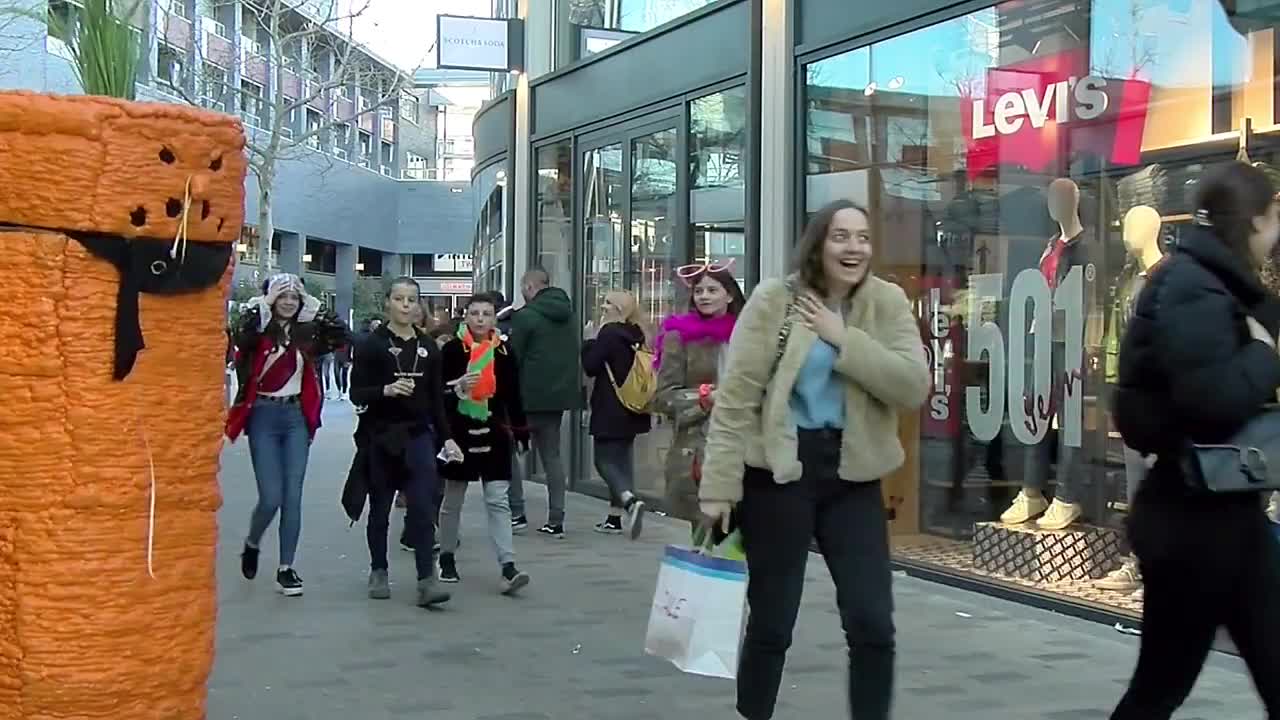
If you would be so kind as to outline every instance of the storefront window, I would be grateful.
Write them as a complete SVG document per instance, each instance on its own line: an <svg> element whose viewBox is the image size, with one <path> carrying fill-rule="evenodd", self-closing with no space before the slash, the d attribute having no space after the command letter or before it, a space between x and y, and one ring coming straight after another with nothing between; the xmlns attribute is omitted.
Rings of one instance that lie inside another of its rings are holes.
<svg viewBox="0 0 1280 720"><path fill-rule="evenodd" d="M691 232L694 261L733 261L733 272L745 289L751 259L746 252L743 222L745 202L743 163L746 132L746 91L742 86L692 100L690 105L689 158Z"/></svg>
<svg viewBox="0 0 1280 720"><path fill-rule="evenodd" d="M1141 470L1124 462L1125 450L1108 411L1127 309L1148 268L1191 221L1193 192L1207 165L1240 157L1280 176L1276 81L1280 50L1274 26L1230 21L1216 0L1088 0L1081 2L1010 2L806 65L806 208L812 212L833 199L848 198L868 207L877 244L877 273L903 286L913 301L934 379L931 394L921 415L902 424L910 464L886 482L901 560L1137 613L1142 607L1134 585L1101 581L1126 559L1120 524Z"/></svg>
<svg viewBox="0 0 1280 720"><path fill-rule="evenodd" d="M655 326L671 313L674 302L674 269L686 254L674 234L676 209L676 130L672 127L631 140L631 184L630 283L650 324Z"/></svg>
<svg viewBox="0 0 1280 720"><path fill-rule="evenodd" d="M562 0L560 17L572 26L580 43L579 56L584 57L604 50L621 42L631 35L646 32L709 4L716 0Z"/></svg>
<svg viewBox="0 0 1280 720"><path fill-rule="evenodd" d="M573 236L572 213L573 209L572 146L569 139L536 149L536 162L535 249L536 264L547 270L551 276L552 283L567 289L573 278L571 260L573 256Z"/></svg>
<svg viewBox="0 0 1280 720"><path fill-rule="evenodd" d="M623 251L624 233L622 215L624 209L623 204L622 145L614 144L586 151L583 156L583 242L586 259L585 295L583 299L583 308L589 319L599 319L605 294L611 290L623 288Z"/></svg>
<svg viewBox="0 0 1280 720"><path fill-rule="evenodd" d="M506 258L505 208L506 188L505 163L500 162L489 166L480 172L473 181L473 192L476 235L473 242L473 254L475 258L474 271L476 291L503 291L503 274Z"/></svg>

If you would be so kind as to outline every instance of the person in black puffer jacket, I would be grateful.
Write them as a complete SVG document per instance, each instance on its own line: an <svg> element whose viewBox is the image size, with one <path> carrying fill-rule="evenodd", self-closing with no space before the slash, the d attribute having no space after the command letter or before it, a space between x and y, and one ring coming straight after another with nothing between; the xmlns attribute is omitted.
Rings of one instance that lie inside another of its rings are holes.
<svg viewBox="0 0 1280 720"><path fill-rule="evenodd" d="M1198 196L1196 224L1159 267L1137 300L1134 317L1121 344L1114 418L1125 443L1145 455L1152 468L1137 491L1129 521L1129 537L1146 583L1140 655L1129 688L1111 717L1115 720L1162 720L1170 718L1187 697L1207 657L1219 626L1226 626L1248 667L1271 718L1280 718L1280 550L1265 517L1258 493L1216 495L1192 489L1179 462L1189 443L1224 443L1277 396L1280 385L1280 360L1275 339L1280 327L1280 302L1261 286L1258 270L1280 238L1280 212L1271 183L1258 169L1232 162L1203 183Z"/></svg>
<svg viewBox="0 0 1280 720"><path fill-rule="evenodd" d="M637 436L648 433L651 428L651 416L632 412L620 402L608 371L620 386L625 382L635 360L637 347L649 347L635 296L626 291L607 292L603 303L601 325L597 333L594 324L589 324L584 332L586 339L582 351L582 363L585 374L595 379L590 398L590 433L593 438L593 455L595 467L610 489L612 504L609 515L594 528L603 534L621 534L625 528L621 517L625 511L627 520L625 527L633 540L640 535L645 505L634 493L634 443Z"/></svg>

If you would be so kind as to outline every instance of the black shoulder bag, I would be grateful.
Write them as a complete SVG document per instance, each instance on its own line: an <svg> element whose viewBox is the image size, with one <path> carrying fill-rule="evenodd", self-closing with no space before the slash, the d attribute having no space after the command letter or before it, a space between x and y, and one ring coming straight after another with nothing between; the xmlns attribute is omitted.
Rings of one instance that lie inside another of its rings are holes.
<svg viewBox="0 0 1280 720"><path fill-rule="evenodd" d="M1253 418L1225 444L1191 444L1183 456L1181 464L1186 482L1197 490L1219 493L1259 492L1280 490L1280 405L1269 405Z"/></svg>

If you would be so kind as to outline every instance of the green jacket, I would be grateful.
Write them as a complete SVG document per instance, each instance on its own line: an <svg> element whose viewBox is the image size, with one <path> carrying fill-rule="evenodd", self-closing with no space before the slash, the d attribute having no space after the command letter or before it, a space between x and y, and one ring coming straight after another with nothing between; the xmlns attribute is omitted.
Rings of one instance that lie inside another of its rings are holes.
<svg viewBox="0 0 1280 720"><path fill-rule="evenodd" d="M569 411L582 408L582 385L579 359L580 333L576 323L572 303L564 291L552 286L540 291L536 297L511 316L510 344L516 356L525 413Z"/></svg>

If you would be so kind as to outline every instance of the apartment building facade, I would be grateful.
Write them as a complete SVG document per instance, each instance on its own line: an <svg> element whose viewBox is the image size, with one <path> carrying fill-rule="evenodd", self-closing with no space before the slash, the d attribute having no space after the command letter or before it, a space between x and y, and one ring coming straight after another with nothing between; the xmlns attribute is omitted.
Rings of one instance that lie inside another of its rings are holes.
<svg viewBox="0 0 1280 720"><path fill-rule="evenodd" d="M273 236L268 243L258 233L262 194L255 173L246 180L246 226L237 250L237 282L255 286L269 267L299 273L341 313L351 317L357 294L370 278L403 274L419 276L439 302L470 292L469 275L454 256L470 254L470 183L444 181L439 170L439 104L429 101L432 90L417 86L413 77L342 34L339 5L331 0L278 3L261 0L150 0L141 5L133 22L141 31L146 59L139 67L138 99L199 105L241 117L251 146L271 153L277 161L270 196ZM1 87L65 93L80 92L69 63L66 40L42 23L20 20L7 24ZM69 19L75 17L76 0L47 0L50 12ZM46 0L31 0L41 10Z"/></svg>

